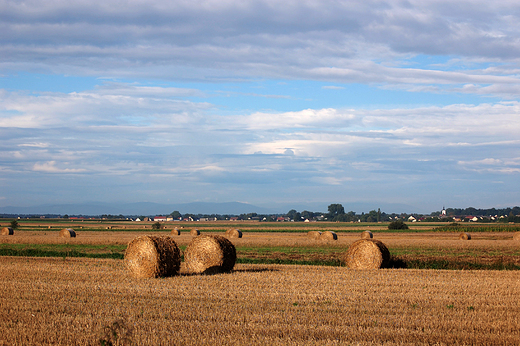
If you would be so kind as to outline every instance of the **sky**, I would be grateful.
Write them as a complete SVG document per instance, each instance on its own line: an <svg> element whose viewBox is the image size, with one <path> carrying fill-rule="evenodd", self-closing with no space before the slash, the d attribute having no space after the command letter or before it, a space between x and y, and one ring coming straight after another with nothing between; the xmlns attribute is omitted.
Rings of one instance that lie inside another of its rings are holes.
<svg viewBox="0 0 520 346"><path fill-rule="evenodd" d="M516 1L369 1L307 0L265 1L221 0L195 1L61 1L0 1L0 206L25 206L94 202L114 203L151 202L161 203L222 202L236 201L287 211L291 208L326 211L328 204L337 203L358 212L381 208L382 212L430 212L448 208L500 208L520 205L520 3Z"/></svg>

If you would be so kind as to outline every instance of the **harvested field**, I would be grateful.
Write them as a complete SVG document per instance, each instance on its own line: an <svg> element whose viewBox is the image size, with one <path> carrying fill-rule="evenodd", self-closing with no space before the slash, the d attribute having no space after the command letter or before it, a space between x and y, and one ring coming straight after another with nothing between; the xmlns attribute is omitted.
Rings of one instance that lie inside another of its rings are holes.
<svg viewBox="0 0 520 346"><path fill-rule="evenodd" d="M108 343L107 329L137 345L170 344L214 345L324 345L328 344L443 345L461 344L520 345L520 304L517 297L520 271L446 271L385 269L359 272L342 267L259 265L236 265L232 273L207 276L183 274L165 279L135 279L129 275L122 261L101 259L57 259L0 257L0 286L0 345L46 345L50 344L77 345Z"/></svg>
<svg viewBox="0 0 520 346"><path fill-rule="evenodd" d="M471 241L466 242L458 240L459 232L384 233L379 231L376 238L386 244L392 256L410 264L407 268L456 269L520 269L520 242L512 239L514 233L506 232L482 232L473 234ZM230 239L237 249L237 263L309 264L324 265L341 265L343 256L350 244L359 239L359 232L343 233L335 242L320 242L309 238L307 232L297 233L269 233L253 232L242 238ZM0 255L75 257L89 257L122 258L127 244L136 237L142 235L170 235L170 231L82 231L79 238L59 238L54 231L45 231L17 231L13 236L3 237L0 246ZM186 229L178 236L174 236L175 241L183 251L193 238ZM205 232L214 235L223 234L220 232Z"/></svg>
<svg viewBox="0 0 520 346"><path fill-rule="evenodd" d="M312 230L323 231L329 230L339 233L357 232L368 230L374 232L389 232L387 223L357 223L315 222L311 223L289 222L256 222L240 221L236 222L224 221L214 221L210 222L163 222L163 226L169 228L180 227L182 232L189 232L191 228L196 228L203 232L223 232L231 228L237 228L248 233L253 232L280 232L284 233L291 232L307 232ZM34 231L47 229L50 227L59 229L64 228L81 228L88 231L102 231L109 227L114 230L140 231L144 229L150 230L155 222L140 222L97 220L49 220L42 222L42 220L24 221L19 222L20 230ZM468 232L472 234L478 232L520 232L520 225L514 224L460 223L455 228L445 222L435 223L417 222L415 223L407 223L409 230L393 230L392 233L436 231Z"/></svg>

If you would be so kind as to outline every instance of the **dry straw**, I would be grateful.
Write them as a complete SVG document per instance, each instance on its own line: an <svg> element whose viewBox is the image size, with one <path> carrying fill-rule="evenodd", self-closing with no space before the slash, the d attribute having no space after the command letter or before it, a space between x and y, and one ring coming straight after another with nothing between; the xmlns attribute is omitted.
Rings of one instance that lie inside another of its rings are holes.
<svg viewBox="0 0 520 346"><path fill-rule="evenodd" d="M338 238L337 234L335 232L331 231L325 231L321 233L320 238L320 239L325 240L337 240Z"/></svg>
<svg viewBox="0 0 520 346"><path fill-rule="evenodd" d="M179 229L178 228L174 228L173 230L172 228L171 234L174 235L180 235L181 233Z"/></svg>
<svg viewBox="0 0 520 346"><path fill-rule="evenodd" d="M352 269L376 269L388 267L390 260L390 254L386 246L381 241L373 239L361 239L354 242L349 248L345 256L345 262L348 267Z"/></svg>
<svg viewBox="0 0 520 346"><path fill-rule="evenodd" d="M361 233L361 238L364 239L372 239L373 237L373 233L370 231L366 230Z"/></svg>
<svg viewBox="0 0 520 346"><path fill-rule="evenodd" d="M471 240L471 235L469 233L463 232L461 234L460 232L459 239L462 240Z"/></svg>
<svg viewBox="0 0 520 346"><path fill-rule="evenodd" d="M13 228L9 227L3 227L0 232L1 235L14 235L14 232Z"/></svg>
<svg viewBox="0 0 520 346"><path fill-rule="evenodd" d="M307 234L307 236L308 238L316 240L320 239L320 237L322 233L319 231L309 231Z"/></svg>
<svg viewBox="0 0 520 346"><path fill-rule="evenodd" d="M513 234L513 240L520 240L520 232L517 232Z"/></svg>
<svg viewBox="0 0 520 346"><path fill-rule="evenodd" d="M166 277L178 274L181 261L179 248L173 239L167 236L147 236L135 237L128 245L124 257L124 262L126 266L135 277L144 278Z"/></svg>
<svg viewBox="0 0 520 346"><path fill-rule="evenodd" d="M74 230L70 228L65 228L61 230L60 229L59 237L67 238L71 238L76 237L76 234Z"/></svg>
<svg viewBox="0 0 520 346"><path fill-rule="evenodd" d="M230 238L242 238L242 231L238 229L228 229L227 231L226 229L225 235Z"/></svg>
<svg viewBox="0 0 520 346"><path fill-rule="evenodd" d="M213 274L223 272L230 272L233 268L236 261L236 250L233 244L227 239L221 236L216 235L212 236L208 235L204 235L199 237L194 238L185 250L184 258L186 267L190 272L194 273Z"/></svg>
<svg viewBox="0 0 520 346"><path fill-rule="evenodd" d="M190 235L194 236L198 236L200 235L200 231L197 229L193 229L190 231Z"/></svg>

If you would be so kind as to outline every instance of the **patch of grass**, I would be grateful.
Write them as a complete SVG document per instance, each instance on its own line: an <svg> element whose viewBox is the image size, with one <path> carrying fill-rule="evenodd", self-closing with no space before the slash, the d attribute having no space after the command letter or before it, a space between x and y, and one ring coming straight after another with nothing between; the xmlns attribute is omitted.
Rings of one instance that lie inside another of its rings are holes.
<svg viewBox="0 0 520 346"><path fill-rule="evenodd" d="M12 256L35 257L73 257L96 258L102 258L123 259L126 246L122 245L94 245L72 244L0 244L0 256Z"/></svg>
<svg viewBox="0 0 520 346"><path fill-rule="evenodd" d="M431 231L438 231L461 232L516 232L520 231L520 226L516 225L495 224L485 225L478 224L476 225L465 224L455 223L448 223L448 224L435 228Z"/></svg>
<svg viewBox="0 0 520 346"><path fill-rule="evenodd" d="M0 256L11 256L34 257L72 257L95 258L102 258L123 259L125 254L117 253L87 253L74 250L68 251L53 251L37 249L0 249Z"/></svg>
<svg viewBox="0 0 520 346"><path fill-rule="evenodd" d="M417 260L411 259L405 261L407 269L430 269L457 270L520 270L520 266L512 263L504 263L500 262L494 263L479 263L463 261L455 261L444 259L431 259Z"/></svg>
<svg viewBox="0 0 520 346"><path fill-rule="evenodd" d="M476 250L458 251L434 248L430 249L422 248L418 249L401 249L393 250L389 268L428 269L459 270L520 270L520 265L510 260L517 252L515 251L494 258L490 257L480 261L479 253L472 253ZM236 263L253 264L273 264L329 266L343 266L342 259L344 249L333 246L319 247L287 247L283 246L267 247L248 247L237 247L238 257ZM75 257L123 259L126 245L60 244L9 244L0 244L0 256L49 257ZM186 246L178 246L185 252Z"/></svg>

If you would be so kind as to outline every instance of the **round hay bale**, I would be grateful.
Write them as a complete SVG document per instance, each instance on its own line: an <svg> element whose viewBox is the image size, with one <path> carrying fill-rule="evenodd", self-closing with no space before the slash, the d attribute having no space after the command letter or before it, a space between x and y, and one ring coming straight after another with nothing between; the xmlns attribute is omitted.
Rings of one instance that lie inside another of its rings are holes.
<svg viewBox="0 0 520 346"><path fill-rule="evenodd" d="M320 239L327 240L337 240L338 238L337 234L335 232L331 231L325 231L321 233L320 238Z"/></svg>
<svg viewBox="0 0 520 346"><path fill-rule="evenodd" d="M106 228L107 230L112 229L112 226L106 226Z"/></svg>
<svg viewBox="0 0 520 346"><path fill-rule="evenodd" d="M190 272L194 273L213 274L223 272L230 272L234 267L236 260L236 250L233 244L227 239L221 236L215 235L216 236L205 235L194 238L185 250L184 258L186 267Z"/></svg>
<svg viewBox="0 0 520 346"><path fill-rule="evenodd" d="M150 236L146 235L135 238L128 244L124 257L124 263L129 270L135 277L144 278L151 278L172 276L178 274L181 262L180 251L176 243L171 237L165 236Z"/></svg>
<svg viewBox="0 0 520 346"><path fill-rule="evenodd" d="M65 228L61 230L60 229L59 237L67 238L71 238L76 237L76 234L74 230L70 228Z"/></svg>
<svg viewBox="0 0 520 346"><path fill-rule="evenodd" d="M517 232L513 234L513 240L520 240L520 232Z"/></svg>
<svg viewBox="0 0 520 346"><path fill-rule="evenodd" d="M194 229L190 230L190 235L194 236L198 236L200 235L200 231L197 229Z"/></svg>
<svg viewBox="0 0 520 346"><path fill-rule="evenodd" d="M371 239L373 238L373 234L372 232L367 230L368 231L363 231L361 234L361 238L364 239Z"/></svg>
<svg viewBox="0 0 520 346"><path fill-rule="evenodd" d="M311 239L316 240L320 239L321 234L323 234L319 231L310 231L307 233L307 237Z"/></svg>
<svg viewBox="0 0 520 346"><path fill-rule="evenodd" d="M0 232L0 235L14 235L14 232L13 228L9 227L3 227Z"/></svg>
<svg viewBox="0 0 520 346"><path fill-rule="evenodd" d="M459 234L459 240L469 240L471 239L471 235L469 233L463 232Z"/></svg>
<svg viewBox="0 0 520 346"><path fill-rule="evenodd" d="M179 229L178 228L174 228L173 230L172 228L171 234L174 235L180 235L181 233Z"/></svg>
<svg viewBox="0 0 520 346"><path fill-rule="evenodd" d="M238 229L228 229L227 231L226 229L225 235L231 238L242 238L242 231Z"/></svg>
<svg viewBox="0 0 520 346"><path fill-rule="evenodd" d="M345 262L348 267L352 269L378 269L387 267L390 261L390 254L386 246L381 241L373 239L360 239L351 244L345 256Z"/></svg>

